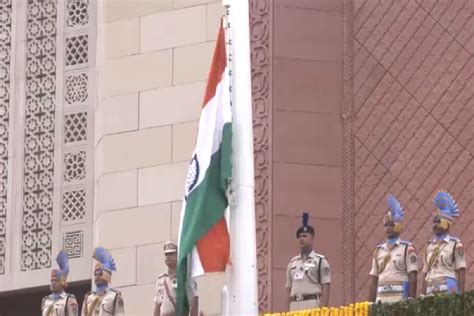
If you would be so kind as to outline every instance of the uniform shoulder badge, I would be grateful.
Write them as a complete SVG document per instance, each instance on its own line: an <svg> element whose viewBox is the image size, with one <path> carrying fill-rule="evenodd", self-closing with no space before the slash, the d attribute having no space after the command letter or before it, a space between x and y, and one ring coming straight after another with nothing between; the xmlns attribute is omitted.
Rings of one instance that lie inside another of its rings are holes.
<svg viewBox="0 0 474 316"><path fill-rule="evenodd" d="M76 300L74 295L70 294L71 295L68 295L70 299L68 302L68 306L71 308L72 308L74 314L77 314L78 312L78 304L77 300Z"/></svg>
<svg viewBox="0 0 474 316"><path fill-rule="evenodd" d="M118 307L123 308L124 304L124 301L120 291L116 291L116 300Z"/></svg>
<svg viewBox="0 0 474 316"><path fill-rule="evenodd" d="M456 237L450 236L450 240L453 241L458 242L462 241L460 239Z"/></svg>
<svg viewBox="0 0 474 316"><path fill-rule="evenodd" d="M158 279L164 278L165 277L169 275L165 272L165 273L160 274L158 277Z"/></svg>
<svg viewBox="0 0 474 316"><path fill-rule="evenodd" d="M464 256L464 248L462 243L460 242L458 242L456 246L455 250L460 257Z"/></svg>
<svg viewBox="0 0 474 316"><path fill-rule="evenodd" d="M407 246L407 252L410 254L414 252L415 252L416 249L415 249L414 245L410 242L406 241L402 241L403 244Z"/></svg>

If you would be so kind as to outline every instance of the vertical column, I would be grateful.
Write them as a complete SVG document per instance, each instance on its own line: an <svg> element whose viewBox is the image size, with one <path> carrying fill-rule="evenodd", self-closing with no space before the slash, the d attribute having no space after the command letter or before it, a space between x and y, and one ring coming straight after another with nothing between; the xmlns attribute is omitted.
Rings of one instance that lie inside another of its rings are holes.
<svg viewBox="0 0 474 316"><path fill-rule="evenodd" d="M249 0L251 43L252 85L252 94L254 130L255 182L255 205L257 249L259 305L259 311L264 312L270 311L272 304L272 279L271 275L272 259L271 239L272 233L272 139L271 133L273 116L272 97L272 69L273 61L272 56L273 0Z"/></svg>
<svg viewBox="0 0 474 316"><path fill-rule="evenodd" d="M10 139L9 135L10 127L10 90L11 80L10 76L12 41L11 37L12 23L12 5L11 0L5 0L0 3L0 275L4 275L6 268L7 236L7 218L8 192L9 183L8 179L9 169L9 143Z"/></svg>
<svg viewBox="0 0 474 316"><path fill-rule="evenodd" d="M89 262L92 249L91 229L92 217L93 170L92 150L93 146L93 110L95 106L94 77L95 57L95 5L88 0L65 0L64 13L64 47L62 100L63 106L60 120L63 128L61 142L62 148L61 161L62 169L61 174L60 213L60 232L59 236L63 248L68 252L69 258L85 258Z"/></svg>
<svg viewBox="0 0 474 316"><path fill-rule="evenodd" d="M21 251L21 270L25 271L51 267L53 216L54 151L56 95L56 1L50 0L28 0L27 9L26 73L26 101L24 117L24 129L23 174L22 182L23 194L22 204L23 212Z"/></svg>
<svg viewBox="0 0 474 316"><path fill-rule="evenodd" d="M87 0L28 0L26 7L26 43L21 42L17 45L25 45L26 67L24 114L19 116L22 120L23 139L15 140L17 146L23 146L22 165L16 167L22 169L22 177L17 189L22 190L22 201L21 238L19 242L21 250L21 271L27 272L49 268L53 261L53 254L59 249L65 249L68 253L72 266L70 280L77 280L89 278L89 270L83 263L89 262L92 249L91 224L92 220L93 164L91 152L93 135L93 117L90 110L94 108L95 101L94 84L94 59L95 23L94 6ZM42 284L37 271L26 286Z"/></svg>
<svg viewBox="0 0 474 316"><path fill-rule="evenodd" d="M347 304L354 302L355 298L355 231L354 225L355 209L354 177L355 179L354 144L354 118L353 65L354 52L353 45L354 2L350 0L344 0L343 4L344 26L344 44L343 67L343 96L341 108L341 114L343 121L343 242L342 246L343 252L343 293L344 303Z"/></svg>

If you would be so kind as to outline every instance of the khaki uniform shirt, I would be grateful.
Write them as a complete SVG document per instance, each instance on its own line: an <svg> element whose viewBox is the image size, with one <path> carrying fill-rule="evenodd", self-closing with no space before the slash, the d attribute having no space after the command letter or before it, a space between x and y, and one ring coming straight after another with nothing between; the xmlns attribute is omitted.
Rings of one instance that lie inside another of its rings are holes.
<svg viewBox="0 0 474 316"><path fill-rule="evenodd" d="M378 277L378 281L379 285L394 284L400 284L408 281L408 274L417 270L417 256L414 248L412 244L398 239L393 246L393 248L389 249L390 246L385 243L380 245L376 248L372 262L372 268L370 272L370 275Z"/></svg>
<svg viewBox="0 0 474 316"><path fill-rule="evenodd" d="M47 296L43 298L41 310L42 310L42 316L78 316L78 304L76 299L74 295L68 294L64 292L59 296L59 298L55 300L52 295Z"/></svg>
<svg viewBox="0 0 474 316"><path fill-rule="evenodd" d="M463 246L460 240L457 238L452 237L448 235L445 239L438 241L435 239L430 241L427 245L425 249L423 271L426 275L426 280L429 286L432 283L446 283L446 277L456 279L456 271L462 268L466 268L466 263ZM431 268L427 265L432 261Z"/></svg>
<svg viewBox="0 0 474 316"><path fill-rule="evenodd" d="M120 292L112 289L108 289L104 294L100 295L95 292L89 292L85 297L81 314L83 316L124 316L124 302Z"/></svg>
<svg viewBox="0 0 474 316"><path fill-rule="evenodd" d="M171 276L167 273L162 273L158 278L156 285L156 292L154 300L154 304L159 306L161 316L175 316L176 296L177 281L176 276ZM196 296L197 288L196 284L194 282L192 287L194 288L190 289L192 297Z"/></svg>
<svg viewBox="0 0 474 316"><path fill-rule="evenodd" d="M393 246L384 243L378 246L374 252L370 274L378 278L377 296L376 301L378 301L390 303L400 301L404 299L404 294L407 295L409 293L404 293L404 283L408 282L408 274L418 270L417 263L417 257L415 249L411 243L398 239Z"/></svg>
<svg viewBox="0 0 474 316"><path fill-rule="evenodd" d="M328 261L324 256L312 251L306 260L303 259L301 255L296 256L291 259L287 269L286 283L285 287L290 289L290 296L292 297L300 295L322 294L322 284L328 284L331 282L330 275L330 267ZM297 301L290 302L290 309L291 311L318 307L320 303L318 299L311 299L313 300Z"/></svg>

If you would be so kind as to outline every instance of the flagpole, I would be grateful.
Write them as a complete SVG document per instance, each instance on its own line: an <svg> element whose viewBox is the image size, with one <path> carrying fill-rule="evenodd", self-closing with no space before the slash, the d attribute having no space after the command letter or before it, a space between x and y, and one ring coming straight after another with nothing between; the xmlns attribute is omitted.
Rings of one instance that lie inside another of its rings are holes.
<svg viewBox="0 0 474 316"><path fill-rule="evenodd" d="M228 273L225 315L243 315L254 316L258 315L258 300L257 281L256 248L255 208L254 199L254 163L252 109L249 16L248 0L222 0L228 11L228 24L231 43L230 67L232 72L231 79L231 85L233 140L233 154L232 163L233 173L230 209L229 215L230 219L231 263Z"/></svg>

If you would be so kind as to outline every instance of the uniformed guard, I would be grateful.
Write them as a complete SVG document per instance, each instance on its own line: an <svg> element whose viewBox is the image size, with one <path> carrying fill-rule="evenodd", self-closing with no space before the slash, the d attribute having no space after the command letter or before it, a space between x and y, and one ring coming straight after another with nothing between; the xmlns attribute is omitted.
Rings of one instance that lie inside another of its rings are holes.
<svg viewBox="0 0 474 316"><path fill-rule="evenodd" d="M168 267L168 271L160 275L156 283L156 292L154 300L154 316L174 316L176 308L176 293L177 281L176 277L177 257L177 244L171 241L169 241L164 244L163 250L165 257L165 263ZM194 316L197 315L198 309L198 298L196 294L196 286L195 283L192 289L188 289L192 296L192 300L190 310L190 315Z"/></svg>
<svg viewBox="0 0 474 316"><path fill-rule="evenodd" d="M308 224L309 213L303 213L303 225L297 230L296 235L300 249L300 254L292 258L287 268L286 287L288 291L289 303L289 311L310 309L328 305L330 292L330 267L328 261L325 256L318 254L313 250L315 229Z"/></svg>
<svg viewBox="0 0 474 316"><path fill-rule="evenodd" d="M404 211L399 202L394 196L389 196L387 201L388 203L388 211L384 218L383 223L387 240L383 243L377 246L374 252L370 274L370 301L379 301L387 303L391 303L403 300L409 298L415 298L416 294L417 280L417 257L415 249L411 243L400 239L400 234L403 229Z"/></svg>
<svg viewBox="0 0 474 316"><path fill-rule="evenodd" d="M69 272L69 266L67 253L63 250L58 253L56 260L58 267L53 269L51 273L51 282L50 286L52 293L49 295L43 298L41 308L42 312L42 316L78 316L78 304L74 295L65 293L65 290L67 286L67 276Z"/></svg>
<svg viewBox="0 0 474 316"><path fill-rule="evenodd" d="M99 247L95 249L93 256L98 262L95 266L94 273L94 279L96 287L96 291L93 291L86 294L84 300L81 315L84 316L124 316L124 302L120 292L109 287L111 280L112 272L116 270L116 265L112 257L106 249L102 247Z"/></svg>
<svg viewBox="0 0 474 316"><path fill-rule="evenodd" d="M454 237L449 234L454 218L459 217L459 210L455 200L447 191L439 191L434 198L434 204L438 210L433 219L433 228L434 238L426 245L424 254L423 277L423 285L422 290L423 294L428 294L464 292L466 263L463 246L459 238Z"/></svg>

